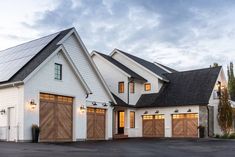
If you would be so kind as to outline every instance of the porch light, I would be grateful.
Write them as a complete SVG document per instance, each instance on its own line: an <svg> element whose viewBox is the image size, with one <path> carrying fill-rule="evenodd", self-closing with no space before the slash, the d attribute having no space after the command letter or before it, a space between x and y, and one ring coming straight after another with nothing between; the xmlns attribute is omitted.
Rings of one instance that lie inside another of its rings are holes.
<svg viewBox="0 0 235 157"><path fill-rule="evenodd" d="M158 114L159 112L159 110L156 110L155 113Z"/></svg>
<svg viewBox="0 0 235 157"><path fill-rule="evenodd" d="M176 108L174 112L177 113L180 111L177 109Z"/></svg>
<svg viewBox="0 0 235 157"><path fill-rule="evenodd" d="M109 106L105 103L101 104L105 107Z"/></svg>
<svg viewBox="0 0 235 157"><path fill-rule="evenodd" d="M35 109L36 108L36 104L33 98L30 102L30 105L31 109Z"/></svg>
<svg viewBox="0 0 235 157"><path fill-rule="evenodd" d="M94 101L93 100L92 105L96 106L98 104Z"/></svg>
<svg viewBox="0 0 235 157"><path fill-rule="evenodd" d="M189 108L187 112L191 112L191 108L190 110Z"/></svg>
<svg viewBox="0 0 235 157"><path fill-rule="evenodd" d="M148 114L148 111L145 111L144 114Z"/></svg>
<svg viewBox="0 0 235 157"><path fill-rule="evenodd" d="M6 111L7 110L3 109L0 111L1 115L2 115L6 113Z"/></svg>
<svg viewBox="0 0 235 157"><path fill-rule="evenodd" d="M85 112L85 108L83 104L81 107L80 105L80 110L83 114Z"/></svg>

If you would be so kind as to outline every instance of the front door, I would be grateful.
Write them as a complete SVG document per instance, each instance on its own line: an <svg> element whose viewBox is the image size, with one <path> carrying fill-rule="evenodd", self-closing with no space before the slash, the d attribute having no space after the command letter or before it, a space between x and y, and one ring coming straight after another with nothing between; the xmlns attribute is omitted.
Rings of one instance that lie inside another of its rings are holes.
<svg viewBox="0 0 235 157"><path fill-rule="evenodd" d="M125 124L124 125L125 121L125 115L124 111L118 111L118 134L124 134L124 130Z"/></svg>
<svg viewBox="0 0 235 157"><path fill-rule="evenodd" d="M9 108L8 109L8 141L16 141L17 131L16 124L15 119L16 121L15 116L15 108L13 107Z"/></svg>

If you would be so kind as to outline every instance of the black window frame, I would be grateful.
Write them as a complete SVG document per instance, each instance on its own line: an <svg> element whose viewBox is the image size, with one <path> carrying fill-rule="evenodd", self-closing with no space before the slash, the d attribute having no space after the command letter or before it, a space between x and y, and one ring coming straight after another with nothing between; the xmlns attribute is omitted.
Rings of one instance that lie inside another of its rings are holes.
<svg viewBox="0 0 235 157"><path fill-rule="evenodd" d="M135 128L135 111L130 111L130 124L130 128ZM134 117L133 118L133 127L131 124L132 124L131 121L131 114L132 112Z"/></svg>
<svg viewBox="0 0 235 157"><path fill-rule="evenodd" d="M62 71L63 73L62 68L62 64L56 63L55 62L54 73L54 79L57 80L62 80Z"/></svg>
<svg viewBox="0 0 235 157"><path fill-rule="evenodd" d="M152 89L151 84L152 83L145 83L144 86L144 90L147 91L151 91L151 87ZM147 84L148 85L150 86L149 90L146 89Z"/></svg>

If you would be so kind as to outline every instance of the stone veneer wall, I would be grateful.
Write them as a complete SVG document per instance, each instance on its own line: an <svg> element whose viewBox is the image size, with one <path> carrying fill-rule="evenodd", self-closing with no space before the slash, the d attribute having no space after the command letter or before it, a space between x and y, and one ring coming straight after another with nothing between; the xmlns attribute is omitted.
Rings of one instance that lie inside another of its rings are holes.
<svg viewBox="0 0 235 157"><path fill-rule="evenodd" d="M208 137L208 111L207 106L199 106L199 125L206 127L205 128L205 137Z"/></svg>

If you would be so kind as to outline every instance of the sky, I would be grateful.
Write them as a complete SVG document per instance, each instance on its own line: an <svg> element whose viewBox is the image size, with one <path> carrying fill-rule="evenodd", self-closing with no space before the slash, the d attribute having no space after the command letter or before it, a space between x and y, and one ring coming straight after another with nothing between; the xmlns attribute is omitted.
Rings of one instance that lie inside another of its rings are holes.
<svg viewBox="0 0 235 157"><path fill-rule="evenodd" d="M19 0L0 1L0 49L2 50L9 47L31 40L74 26L81 37L89 52L93 50L99 51L106 54L110 54L114 48L117 48L152 62L158 62L171 67L177 70L188 70L192 69L205 68L216 62L224 66L224 71L230 61L235 61L235 0Z"/></svg>

